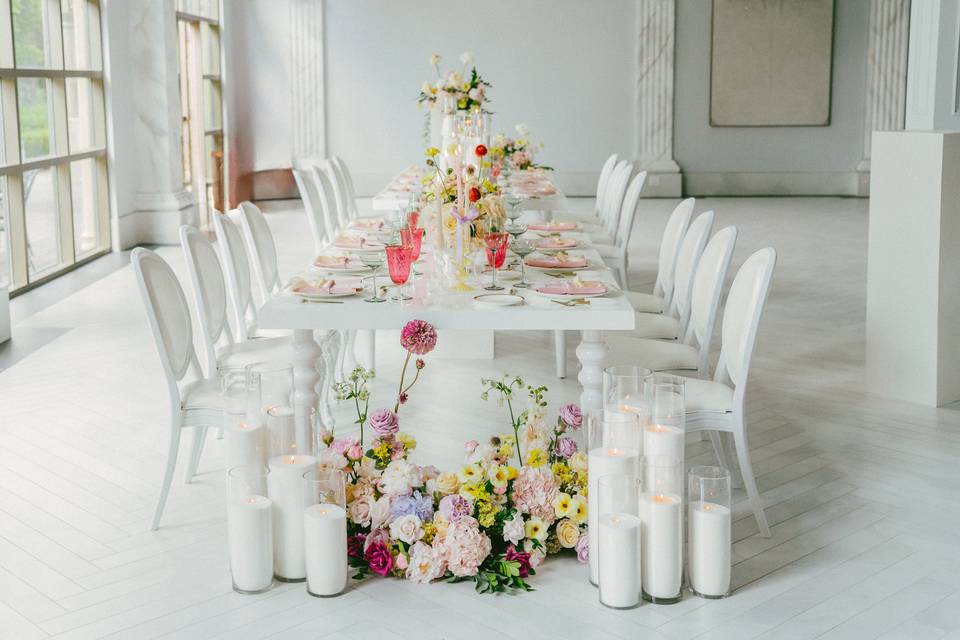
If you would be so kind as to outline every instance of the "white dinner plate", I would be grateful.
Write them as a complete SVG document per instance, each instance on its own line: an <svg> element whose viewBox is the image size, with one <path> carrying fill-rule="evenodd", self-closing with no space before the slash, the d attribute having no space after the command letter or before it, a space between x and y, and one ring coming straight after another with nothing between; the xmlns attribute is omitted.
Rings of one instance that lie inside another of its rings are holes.
<svg viewBox="0 0 960 640"><path fill-rule="evenodd" d="M564 273L581 271L586 270L591 268L589 262L585 265L580 267L566 267L562 268L550 267L540 267L526 264L526 268L531 269L545 273Z"/></svg>
<svg viewBox="0 0 960 640"><path fill-rule="evenodd" d="M494 306L512 306L524 303L524 300L522 296L511 294L493 293L491 294L481 294L473 297L474 301L478 304Z"/></svg>
<svg viewBox="0 0 960 640"><path fill-rule="evenodd" d="M553 300L564 301L572 301L591 298L603 297L609 293L609 289L603 293L583 294L554 294L542 293L535 288L531 288L531 291L542 297Z"/></svg>
<svg viewBox="0 0 960 640"><path fill-rule="evenodd" d="M579 241L576 241L573 245L560 247L561 246L540 246L539 243L536 247L537 251L550 254L562 251L566 251L578 248L580 245Z"/></svg>
<svg viewBox="0 0 960 640"><path fill-rule="evenodd" d="M302 293L294 291L294 294L303 299L312 301L317 300L321 300L354 296L363 291L361 288L353 291L348 292L326 293L322 294L316 293Z"/></svg>

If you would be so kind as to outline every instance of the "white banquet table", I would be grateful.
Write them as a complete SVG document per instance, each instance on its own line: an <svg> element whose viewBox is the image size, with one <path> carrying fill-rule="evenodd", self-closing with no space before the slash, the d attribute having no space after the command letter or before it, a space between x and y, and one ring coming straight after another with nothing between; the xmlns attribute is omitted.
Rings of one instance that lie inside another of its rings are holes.
<svg viewBox="0 0 960 640"><path fill-rule="evenodd" d="M524 304L506 307L479 305L472 297L486 292L479 288L469 293L429 292L425 279L412 290L414 300L402 304L392 301L375 305L365 303L360 295L342 299L340 304L304 302L296 295L288 292L276 294L263 305L259 312L259 326L265 329L293 330L296 415L303 416L319 401L315 390L320 379L315 364L322 354L314 336L314 330L330 329L381 330L398 330L410 319L423 319L441 330L579 330L582 339L575 352L582 366L577 378L582 386L580 404L585 412L602 408L602 372L607 352L602 332L634 329L634 310L625 295L616 286L613 274L605 266L597 251L585 245L576 251L587 258L590 269L578 273L585 279L603 281L611 291L605 296L590 299L589 304L570 306L558 304L528 289L516 289L515 293L524 297ZM555 281L552 277L527 267L527 280L535 285ZM585 234L569 234L585 242ZM500 283L509 290L512 282Z"/></svg>

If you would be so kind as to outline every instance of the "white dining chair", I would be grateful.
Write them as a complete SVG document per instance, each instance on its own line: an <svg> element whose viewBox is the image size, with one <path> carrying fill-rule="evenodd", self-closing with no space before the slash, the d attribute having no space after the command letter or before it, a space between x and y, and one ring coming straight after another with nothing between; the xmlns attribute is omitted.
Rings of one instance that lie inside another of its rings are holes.
<svg viewBox="0 0 960 640"><path fill-rule="evenodd" d="M695 371L698 378L705 379L710 376L709 355L722 291L737 238L737 227L729 226L717 232L706 245L700 258L692 284L689 318L680 341L676 342L611 334L607 338L609 351L612 355L609 364L625 364L638 365L654 371L668 371L672 372Z"/></svg>
<svg viewBox="0 0 960 640"><path fill-rule="evenodd" d="M328 174L321 166L314 166L311 171L315 188L318 195L325 226L327 231L328 245L334 243L339 235L344 231L339 225L339 220L337 210L337 201L335 195L335 187Z"/></svg>
<svg viewBox="0 0 960 640"><path fill-rule="evenodd" d="M587 234L592 242L610 244L614 243L614 234L619 221L619 213L634 169L634 165L625 161L620 161L613 170L599 205L599 218L593 222L580 222L581 231Z"/></svg>
<svg viewBox="0 0 960 640"><path fill-rule="evenodd" d="M630 291L625 292L636 312L662 313L669 308L674 286L674 278L677 253L689 225L695 204L695 198L686 198L678 204L668 219L661 237L658 254L658 271L653 292L649 293Z"/></svg>
<svg viewBox="0 0 960 640"><path fill-rule="evenodd" d="M604 163L599 174L593 209L587 212L565 212L556 216L559 219L595 223L600 219L600 206L607 188L611 174L617 164L618 158L618 154L611 154Z"/></svg>
<svg viewBox="0 0 960 640"><path fill-rule="evenodd" d="M721 348L717 366L712 381L685 376L686 428L688 432L705 431L709 433L721 465L730 469L718 432L732 433L742 479L761 534L764 538L771 535L754 476L748 447L746 409L746 389L759 327L776 263L776 251L769 246L754 253L743 263L735 276L726 300L721 329Z"/></svg>
<svg viewBox="0 0 960 640"><path fill-rule="evenodd" d="M687 324L690 311L694 276L703 251L711 232L716 214L711 210L701 214L690 224L677 253L674 292L667 311L663 313L635 312L635 325L630 335L640 338L652 338L670 340L677 340L682 336Z"/></svg>
<svg viewBox="0 0 960 640"><path fill-rule="evenodd" d="M213 245L202 232L193 226L182 225L179 232L191 289L193 294L194 308L206 364L206 377L214 378L222 370L242 367L259 361L290 360L292 355L290 339L283 338L239 341L234 339L228 320L227 299L227 289L221 265Z"/></svg>
<svg viewBox="0 0 960 640"><path fill-rule="evenodd" d="M346 185L346 180L341 171L340 167L332 159L328 159L323 164L321 169L327 176L332 184L337 216L337 225L339 230L342 231L346 229L354 218L354 214L355 208L350 207L350 199Z"/></svg>
<svg viewBox="0 0 960 640"><path fill-rule="evenodd" d="M293 169L293 175L303 204L314 245L315 253L320 254L326 246L333 242L333 238L326 224L319 195L316 188L311 169Z"/></svg>
<svg viewBox="0 0 960 640"><path fill-rule="evenodd" d="M597 243L593 246L600 254L607 266L616 270L620 286L629 290L628 271L629 266L628 257L628 245L638 214L641 193L648 173L643 171L633 177L624 197L618 218L619 222L616 231L613 244L603 244Z"/></svg>
<svg viewBox="0 0 960 640"><path fill-rule="evenodd" d="M191 482L198 465L208 427L221 427L223 408L218 378L204 377L193 343L193 330L187 300L174 272L162 258L152 251L142 248L135 248L130 256L142 299L166 380L171 411L169 441L165 471L151 529L158 529L175 471L182 429L193 428L193 445L184 481Z"/></svg>

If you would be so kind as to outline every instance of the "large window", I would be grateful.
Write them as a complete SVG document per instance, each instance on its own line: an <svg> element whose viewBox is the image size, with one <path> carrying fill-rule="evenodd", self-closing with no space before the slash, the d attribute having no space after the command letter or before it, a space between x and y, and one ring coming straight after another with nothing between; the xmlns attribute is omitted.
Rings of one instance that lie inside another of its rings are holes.
<svg viewBox="0 0 960 640"><path fill-rule="evenodd" d="M218 0L178 0L179 80L181 109L181 142L184 186L196 195L201 216L201 226L209 225L212 209L224 209L225 178L221 62L221 26Z"/></svg>
<svg viewBox="0 0 960 640"><path fill-rule="evenodd" d="M107 251L110 243L99 0L0 0L0 281L16 291L48 279L85 260Z"/></svg>

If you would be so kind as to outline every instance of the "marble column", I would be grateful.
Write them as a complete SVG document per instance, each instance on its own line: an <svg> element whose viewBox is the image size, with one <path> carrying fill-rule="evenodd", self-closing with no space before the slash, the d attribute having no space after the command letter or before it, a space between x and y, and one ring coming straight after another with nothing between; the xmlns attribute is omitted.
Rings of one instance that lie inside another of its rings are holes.
<svg viewBox="0 0 960 640"><path fill-rule="evenodd" d="M322 0L290 0L291 38L290 46L291 56L291 111L293 156L295 161L305 158L323 158L326 152L325 129L325 108L323 20L324 4Z"/></svg>
<svg viewBox="0 0 960 640"><path fill-rule="evenodd" d="M649 197L675 197L681 195L681 182L680 169L673 157L674 60L675 36L675 0L637 0L638 30L636 104L637 157L639 169L649 171L643 195Z"/></svg>
<svg viewBox="0 0 960 640"><path fill-rule="evenodd" d="M868 50L863 147L863 155L857 169L859 175L858 190L861 196L868 196L872 135L874 131L894 131L904 129L907 76L907 58L910 24L911 0L871 0L868 37Z"/></svg>
<svg viewBox="0 0 960 640"><path fill-rule="evenodd" d="M117 160L134 163L136 186L132 211L120 221L127 228L121 231L121 243L128 246L136 242L177 244L180 224L198 224L198 212L195 196L184 188L182 172L179 89L178 84L178 44L175 0L127 0L130 36L127 62L135 72L130 75L132 103L132 134L136 145L134 157Z"/></svg>

